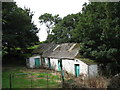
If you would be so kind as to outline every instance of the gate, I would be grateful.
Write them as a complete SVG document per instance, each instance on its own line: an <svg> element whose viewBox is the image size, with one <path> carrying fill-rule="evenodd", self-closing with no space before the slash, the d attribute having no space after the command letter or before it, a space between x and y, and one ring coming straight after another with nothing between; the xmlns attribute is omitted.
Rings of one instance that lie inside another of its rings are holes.
<svg viewBox="0 0 120 90"><path fill-rule="evenodd" d="M62 84L61 80L62 81L60 76L59 75L55 75L55 73L51 72L43 72L41 73L18 73L10 74L10 86L11 90L13 88L61 88L62 87L61 84L62 86L61 82Z"/></svg>

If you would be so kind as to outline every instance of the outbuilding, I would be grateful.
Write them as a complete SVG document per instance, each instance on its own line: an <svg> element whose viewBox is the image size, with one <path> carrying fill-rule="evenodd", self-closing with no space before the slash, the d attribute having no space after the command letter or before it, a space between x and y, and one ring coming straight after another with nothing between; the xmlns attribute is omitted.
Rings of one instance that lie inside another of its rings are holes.
<svg viewBox="0 0 120 90"><path fill-rule="evenodd" d="M68 73L71 74L75 75L77 77L81 75L88 76L94 76L98 75L98 67L97 63L93 60L88 59L84 58L83 58L79 55L80 45L81 44L75 43L67 43L59 44L55 44L49 43L51 44L41 44L37 49L33 51L34 54L38 54L41 61L39 62L41 62L41 66L59 71L63 70L63 71ZM35 58L34 56L33 58Z"/></svg>

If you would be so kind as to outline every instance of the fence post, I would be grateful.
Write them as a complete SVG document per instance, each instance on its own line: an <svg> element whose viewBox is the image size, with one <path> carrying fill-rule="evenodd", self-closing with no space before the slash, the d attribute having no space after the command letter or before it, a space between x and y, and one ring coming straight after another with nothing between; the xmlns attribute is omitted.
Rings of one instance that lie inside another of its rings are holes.
<svg viewBox="0 0 120 90"><path fill-rule="evenodd" d="M48 87L48 71L47 73L47 89Z"/></svg>
<svg viewBox="0 0 120 90"><path fill-rule="evenodd" d="M10 74L9 78L10 76L10 90L12 90L12 74Z"/></svg>
<svg viewBox="0 0 120 90"><path fill-rule="evenodd" d="M31 89L32 87L32 72L31 74Z"/></svg>

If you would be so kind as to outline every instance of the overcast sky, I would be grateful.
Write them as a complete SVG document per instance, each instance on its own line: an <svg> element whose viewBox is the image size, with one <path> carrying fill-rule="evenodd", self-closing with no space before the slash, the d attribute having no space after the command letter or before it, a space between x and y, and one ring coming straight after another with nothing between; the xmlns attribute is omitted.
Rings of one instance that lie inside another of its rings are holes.
<svg viewBox="0 0 120 90"><path fill-rule="evenodd" d="M75 14L81 11L82 7L82 5L86 2L88 2L88 0L14 0L17 4L18 6L24 8L24 7L32 9L30 10L35 12L33 18L34 23L36 24L39 29L40 27L40 30L38 34L37 35L39 36L39 40L42 41L46 40L47 35L44 24L43 26L40 26L38 18L39 18L39 16L45 13L49 13L53 15L59 14L61 18L62 17L67 16L69 14Z"/></svg>

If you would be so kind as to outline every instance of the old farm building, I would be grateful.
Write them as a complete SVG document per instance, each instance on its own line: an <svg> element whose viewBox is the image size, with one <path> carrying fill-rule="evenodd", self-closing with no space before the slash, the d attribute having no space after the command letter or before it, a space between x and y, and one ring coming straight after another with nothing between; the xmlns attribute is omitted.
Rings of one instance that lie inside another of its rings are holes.
<svg viewBox="0 0 120 90"><path fill-rule="evenodd" d="M27 66L30 68L35 68L44 67L56 70L57 71L61 71L61 67L63 71L77 76L77 77L82 74L83 74L87 76L96 76L98 73L98 67L96 63L92 60L87 59L83 58L80 57L79 52L79 44L77 43L69 43L59 44L55 44L49 43L51 44L41 44L38 48L33 51L34 55L27 60Z"/></svg>

